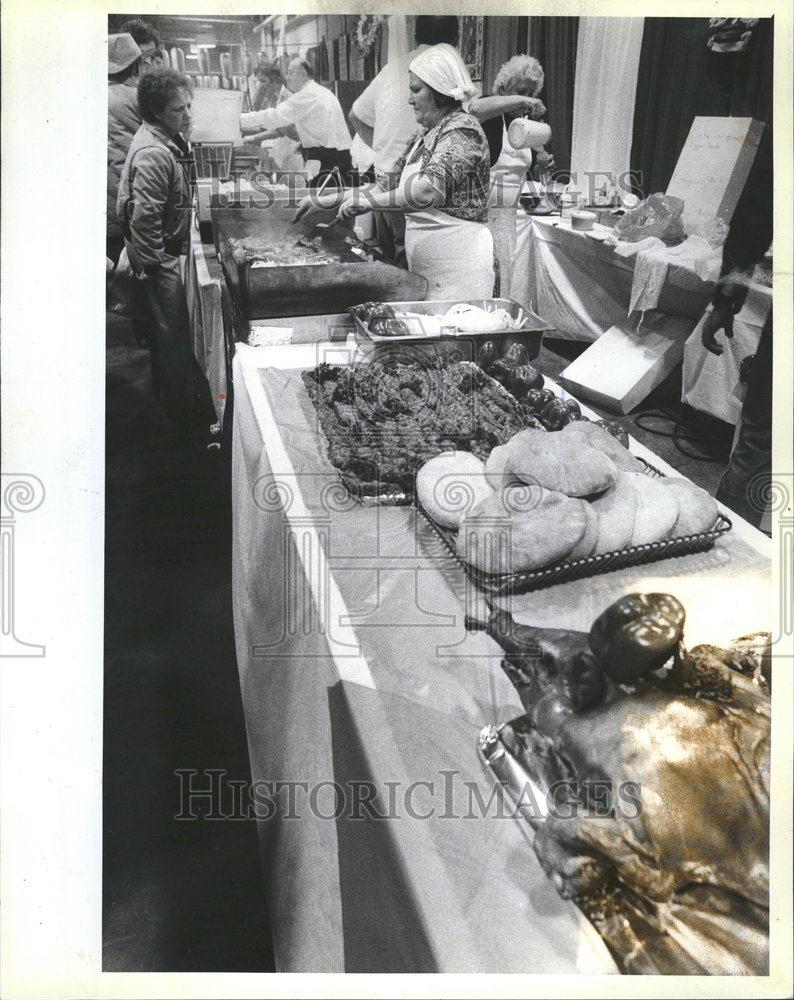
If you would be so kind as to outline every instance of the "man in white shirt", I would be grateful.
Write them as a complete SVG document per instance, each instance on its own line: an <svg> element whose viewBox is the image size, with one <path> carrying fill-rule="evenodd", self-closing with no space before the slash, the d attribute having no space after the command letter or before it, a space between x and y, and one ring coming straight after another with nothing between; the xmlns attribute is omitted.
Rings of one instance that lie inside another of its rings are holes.
<svg viewBox="0 0 794 1000"><path fill-rule="evenodd" d="M320 161L320 172L313 183L320 184L336 166L344 179L351 180L352 164L350 153L351 136L339 101L330 90L316 83L311 64L305 59L296 58L291 62L286 75L286 85L291 95L275 108L241 114L241 130L253 142L275 139L284 136L299 141L304 159L314 159Z"/></svg>
<svg viewBox="0 0 794 1000"><path fill-rule="evenodd" d="M386 65L353 104L349 117L350 122L356 132L373 149L375 174L379 185L386 189L391 186L388 179L410 141L420 130L412 107L408 104L409 92L409 64L429 46L445 42L456 47L458 40L458 19L454 16L418 16L415 27L416 48ZM402 259L405 225L405 217L399 213L374 213L379 245L386 256L395 261Z"/></svg>

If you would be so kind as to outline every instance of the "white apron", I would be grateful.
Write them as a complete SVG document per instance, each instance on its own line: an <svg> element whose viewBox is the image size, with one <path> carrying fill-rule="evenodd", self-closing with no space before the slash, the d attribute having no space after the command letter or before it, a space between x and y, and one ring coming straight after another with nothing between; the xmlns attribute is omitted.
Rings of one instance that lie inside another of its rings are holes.
<svg viewBox="0 0 794 1000"><path fill-rule="evenodd" d="M405 246L408 271L425 277L428 282L427 300L463 300L490 298L494 293L493 239L487 224L454 218L436 207L406 215ZM421 170L421 162L417 162L404 165L399 184L400 192L404 191L411 178ZM418 142L412 147L408 160L417 148Z"/></svg>
<svg viewBox="0 0 794 1000"><path fill-rule="evenodd" d="M500 157L491 169L491 188L488 215L488 225L493 237L496 256L499 263L500 297L511 298L512 277L516 252L516 228L518 199L526 174L532 163L532 151L528 149L514 149L509 141L507 129L503 123L502 147Z"/></svg>

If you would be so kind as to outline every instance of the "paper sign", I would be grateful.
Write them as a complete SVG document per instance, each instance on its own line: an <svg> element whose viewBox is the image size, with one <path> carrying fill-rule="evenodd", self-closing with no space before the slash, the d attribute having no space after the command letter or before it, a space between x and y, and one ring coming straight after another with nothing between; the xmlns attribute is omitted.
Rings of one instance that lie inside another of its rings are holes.
<svg viewBox="0 0 794 1000"><path fill-rule="evenodd" d="M709 226L718 216L728 225L732 216L752 166L764 127L763 123L750 118L712 117L696 117L693 123L669 184L666 193L684 200L682 223L687 234Z"/></svg>

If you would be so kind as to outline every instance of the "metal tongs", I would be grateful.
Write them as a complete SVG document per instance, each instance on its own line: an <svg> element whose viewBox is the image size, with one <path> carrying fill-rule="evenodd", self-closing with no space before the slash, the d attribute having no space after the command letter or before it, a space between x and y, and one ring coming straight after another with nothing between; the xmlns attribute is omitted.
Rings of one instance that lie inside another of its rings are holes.
<svg viewBox="0 0 794 1000"><path fill-rule="evenodd" d="M344 185L338 166L336 166L328 174L318 189L314 194L319 197L332 178L336 178L339 187L343 189ZM316 223L312 229L326 231L344 221L337 217L329 222L320 222Z"/></svg>

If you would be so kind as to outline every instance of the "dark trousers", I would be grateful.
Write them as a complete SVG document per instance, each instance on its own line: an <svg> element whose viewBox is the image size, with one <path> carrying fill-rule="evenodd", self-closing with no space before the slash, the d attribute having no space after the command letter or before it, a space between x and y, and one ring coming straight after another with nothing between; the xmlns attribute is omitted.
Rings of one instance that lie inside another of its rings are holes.
<svg viewBox="0 0 794 1000"><path fill-rule="evenodd" d="M317 176L311 182L310 187L315 188L321 184L336 167L339 171L344 184L348 186L354 184L354 174L350 150L341 150L322 147L301 147L303 156L307 159L318 160L320 164L320 170ZM331 187L333 182L328 182Z"/></svg>
<svg viewBox="0 0 794 1000"><path fill-rule="evenodd" d="M195 372L185 291L180 270L180 257L167 257L157 273L139 281L138 287L145 310L150 318L149 335L152 352L153 383L157 392L165 400L180 400L190 395Z"/></svg>
<svg viewBox="0 0 794 1000"><path fill-rule="evenodd" d="M772 312L771 309L762 331L757 351L753 361L742 411L738 438L716 493L716 498L754 526L759 526L764 513L771 486L772 410L772 361L773 357L772 334Z"/></svg>

